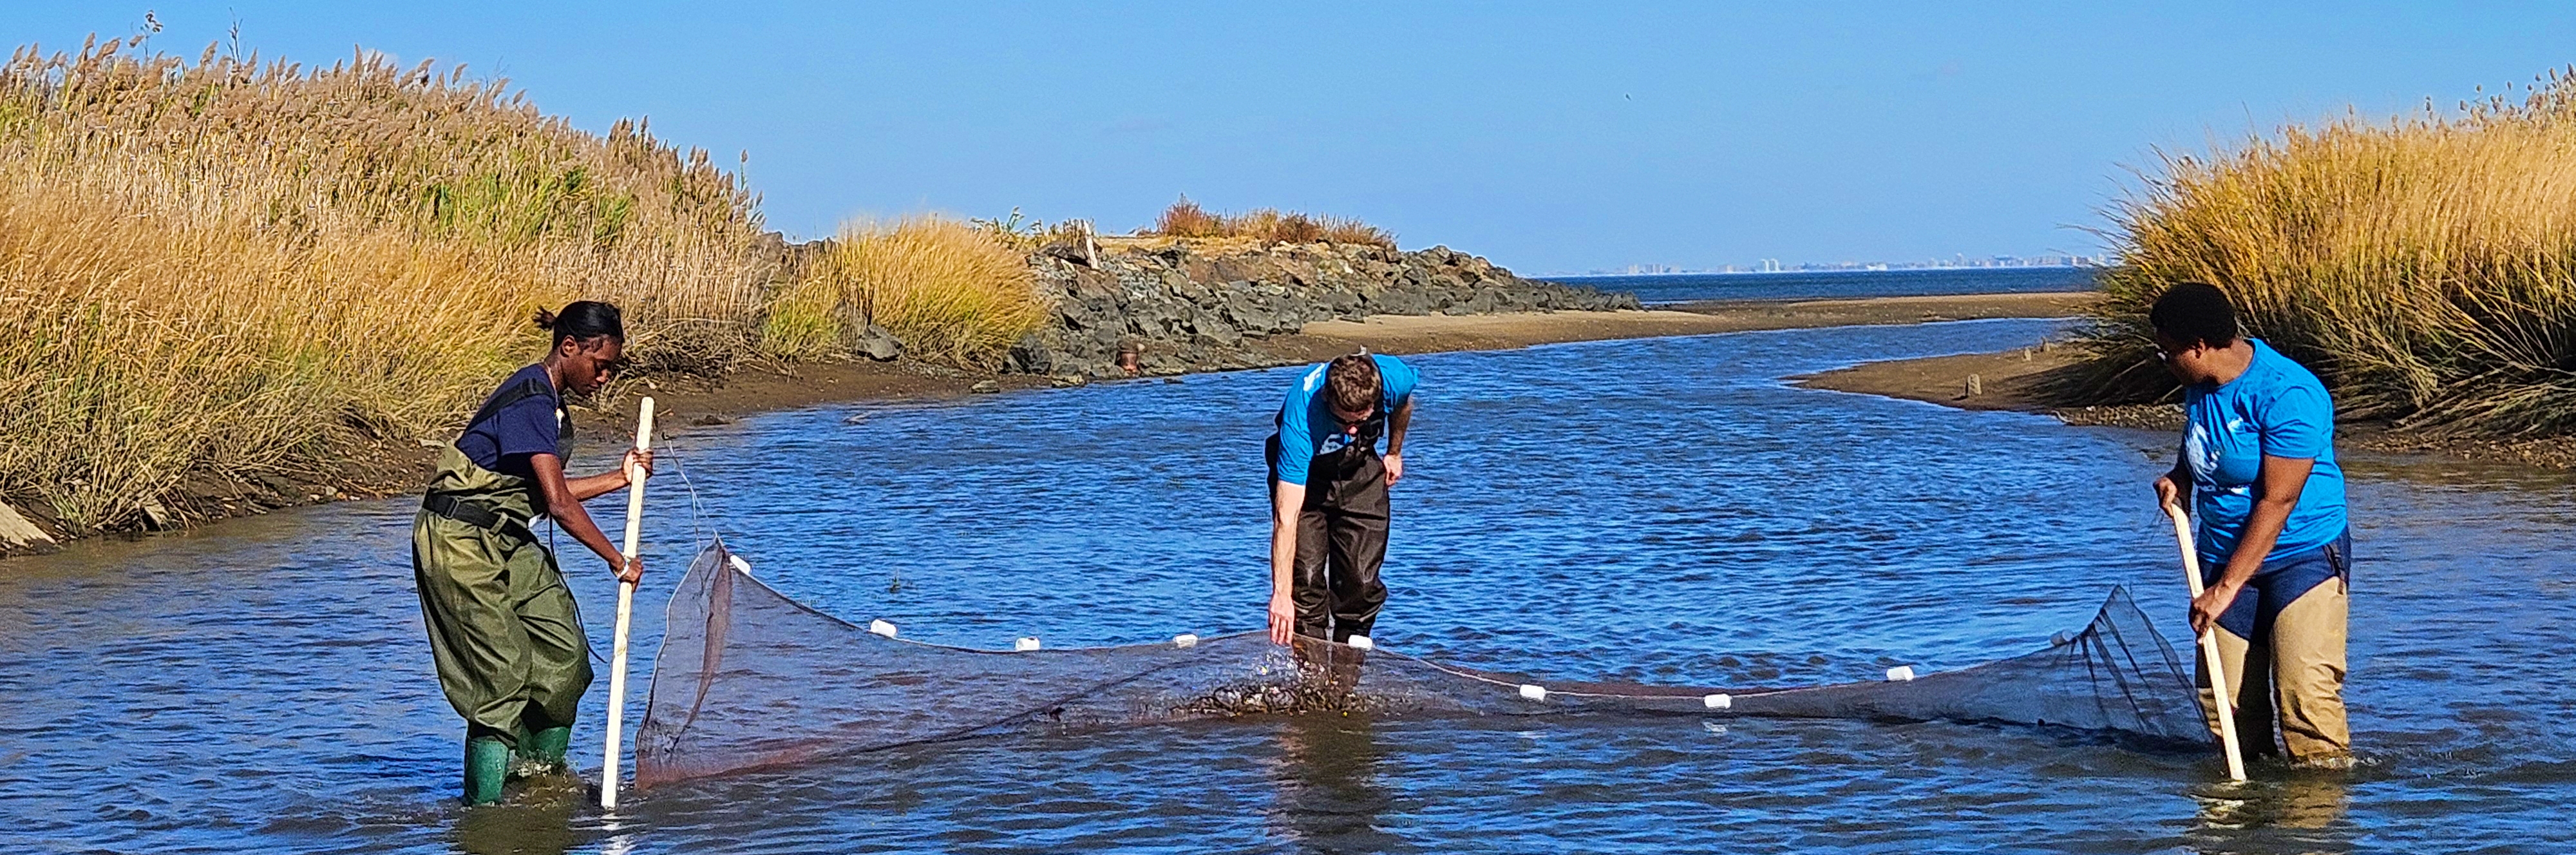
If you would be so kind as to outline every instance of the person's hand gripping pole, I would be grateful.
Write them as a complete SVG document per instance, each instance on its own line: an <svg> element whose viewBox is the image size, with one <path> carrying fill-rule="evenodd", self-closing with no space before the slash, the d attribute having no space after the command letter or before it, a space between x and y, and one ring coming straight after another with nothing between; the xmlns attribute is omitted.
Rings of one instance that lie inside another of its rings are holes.
<svg viewBox="0 0 2576 855"><path fill-rule="evenodd" d="M621 768L621 741L627 654L633 598L638 582L640 528L645 486L650 470L630 464L628 468L629 494L623 545L626 567L621 577L615 622L600 801L604 811L616 808ZM639 452L649 452L655 404L650 396L640 399L639 418L634 448Z"/></svg>
<svg viewBox="0 0 2576 855"><path fill-rule="evenodd" d="M2217 628L2214 624L2197 635L2202 659L2211 683L2219 732L2230 778L2235 781L2245 781L2246 777L2236 726L2232 700L2227 691L2228 683L2216 636ZM2195 601L2202 595L2203 585L2196 548L2187 513L2177 503L2167 502L2163 508L2173 522L2175 535L2180 551L2190 594Z"/></svg>

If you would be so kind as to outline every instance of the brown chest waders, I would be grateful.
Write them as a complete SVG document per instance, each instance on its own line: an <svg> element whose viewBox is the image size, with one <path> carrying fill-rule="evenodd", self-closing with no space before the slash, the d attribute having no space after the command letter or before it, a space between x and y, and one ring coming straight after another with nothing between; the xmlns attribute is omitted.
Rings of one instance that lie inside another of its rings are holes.
<svg viewBox="0 0 2576 855"><path fill-rule="evenodd" d="M1316 454L1309 466L1305 502L1295 522L1297 548L1291 575L1291 596L1296 609L1296 632L1300 635L1346 643L1351 636L1370 634L1387 592L1379 577L1389 536L1389 500L1384 463L1374 449L1374 432L1363 430L1360 441L1333 452ZM1279 451L1274 436L1267 451L1274 472Z"/></svg>
<svg viewBox="0 0 2576 855"><path fill-rule="evenodd" d="M479 467L452 443L442 451L413 528L413 565L423 616L443 694L467 723L465 798L470 805L498 800L514 752L524 765L560 769L580 700L593 678L586 637L554 557L528 528L534 514L535 482ZM477 422L499 408L487 405Z"/></svg>

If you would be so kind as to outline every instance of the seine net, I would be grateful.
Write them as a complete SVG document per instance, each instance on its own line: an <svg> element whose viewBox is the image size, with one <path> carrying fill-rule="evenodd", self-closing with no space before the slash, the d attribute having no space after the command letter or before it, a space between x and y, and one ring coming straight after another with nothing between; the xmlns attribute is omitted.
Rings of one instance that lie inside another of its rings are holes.
<svg viewBox="0 0 2576 855"><path fill-rule="evenodd" d="M2172 651L2122 589L2115 588L2091 624L2033 653L1960 670L1883 681L1796 688L1715 688L1560 682L1461 668L1390 651L1302 641L1295 650L1275 646L1260 632L1115 647L1000 652L899 640L892 625L859 626L814 610L766 586L717 542L697 555L674 595L636 747L636 787L838 754L1026 728L1061 730L1248 714L1359 710L1378 715L1530 715L1607 711L2016 723L2117 732L2166 742L2207 743L2197 692Z"/></svg>

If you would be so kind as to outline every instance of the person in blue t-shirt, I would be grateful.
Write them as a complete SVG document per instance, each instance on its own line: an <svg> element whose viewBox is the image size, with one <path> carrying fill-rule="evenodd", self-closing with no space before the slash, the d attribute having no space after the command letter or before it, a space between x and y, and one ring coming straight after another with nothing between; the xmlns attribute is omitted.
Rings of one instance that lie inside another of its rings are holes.
<svg viewBox="0 0 2576 855"><path fill-rule="evenodd" d="M537 324L550 330L552 346L541 362L522 368L492 393L438 459L413 528L415 583L442 692L467 723L464 798L469 805L497 801L513 767L562 770L575 714L593 675L587 661L588 643L576 607L552 552L529 528L542 515L606 562L610 572L629 584L641 578L641 561L621 555L580 504L650 474L651 453L629 448L619 470L572 478L565 474L570 426L561 402L565 393L587 395L597 390L624 364L622 319L614 305L580 300L556 314L539 311Z"/></svg>
<svg viewBox="0 0 2576 855"><path fill-rule="evenodd" d="M1389 486L1404 477L1403 450L1419 374L1396 357L1352 353L1307 370L1286 397L1266 449L1273 506L1268 623L1273 642L1288 646L1296 635L1345 643L1353 636L1368 636L1387 593L1379 577L1389 534Z"/></svg>
<svg viewBox="0 0 2576 855"><path fill-rule="evenodd" d="M2215 629L2241 736L2250 755L2275 755L2274 725L2293 762L2334 766L2350 763L2350 742L2342 689L2346 676L2347 601L2351 554L2344 476L2334 457L2334 403L2316 375L2260 340L2239 335L2237 315L2223 292L2208 284L2183 283L2163 293L2149 312L2160 359L2184 385L2185 432L2176 465L2154 484L2160 505L2191 508L2206 590L2190 607L2194 632ZM2213 707L2205 664L2200 670L2205 711Z"/></svg>

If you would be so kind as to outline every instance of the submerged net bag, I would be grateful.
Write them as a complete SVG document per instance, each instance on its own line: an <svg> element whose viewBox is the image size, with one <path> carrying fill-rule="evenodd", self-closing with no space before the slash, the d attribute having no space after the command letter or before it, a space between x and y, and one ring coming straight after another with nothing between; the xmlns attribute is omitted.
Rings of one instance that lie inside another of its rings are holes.
<svg viewBox="0 0 2576 855"><path fill-rule="evenodd" d="M1114 647L1000 652L899 640L892 625L858 626L806 607L753 578L747 565L715 543L697 555L674 595L636 746L636 787L832 755L1027 728L1058 730L1249 714L1347 711L1386 715L1535 715L1590 711L1998 722L2110 731L2162 742L2207 743L2196 690L2173 652L2121 589L2115 588L2091 624L2034 653L1959 670L1886 681L1796 688L1712 688L1606 683L1561 683L1467 669L1396 653L1304 640L1295 649L1274 646L1262 632Z"/></svg>

